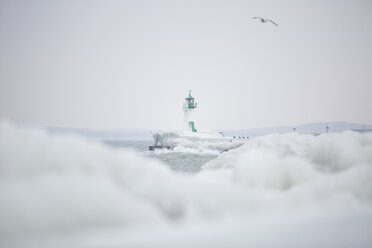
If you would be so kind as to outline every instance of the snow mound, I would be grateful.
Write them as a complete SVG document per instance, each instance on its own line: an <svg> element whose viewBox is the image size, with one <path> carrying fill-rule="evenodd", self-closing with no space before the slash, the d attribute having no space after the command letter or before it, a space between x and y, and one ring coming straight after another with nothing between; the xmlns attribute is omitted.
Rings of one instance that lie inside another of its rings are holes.
<svg viewBox="0 0 372 248"><path fill-rule="evenodd" d="M359 134L350 132L317 136L288 134L265 136L251 140L241 147L221 154L218 158L207 163L202 172L192 176L175 174L158 162L144 158L130 151L111 149L100 144L86 141L70 136L53 136L42 130L19 129L7 123L0 123L0 247L51 247L57 243L63 247L108 247L112 246L139 247L233 247L250 245L256 247L338 247L343 245L350 247L370 247L372 243L370 232L372 225L372 134Z"/></svg>

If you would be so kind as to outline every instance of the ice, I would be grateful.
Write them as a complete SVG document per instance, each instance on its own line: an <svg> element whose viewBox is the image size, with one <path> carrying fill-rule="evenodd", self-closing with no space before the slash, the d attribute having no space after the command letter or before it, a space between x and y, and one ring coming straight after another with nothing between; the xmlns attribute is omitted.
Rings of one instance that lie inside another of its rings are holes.
<svg viewBox="0 0 372 248"><path fill-rule="evenodd" d="M17 128L8 123L0 123L0 247L9 247L222 247L372 247L372 133L361 134L350 132L336 134L330 133L318 136L293 134L274 134L251 139L242 146L221 154L215 159L205 164L202 171L193 175L178 175L157 161L147 159L132 151L112 149L99 143L91 142L72 136L53 136L42 130L33 130ZM202 145L203 140L199 139L195 144Z"/></svg>
<svg viewBox="0 0 372 248"><path fill-rule="evenodd" d="M201 153L205 153L218 154L222 152L234 149L244 144L247 140L240 139L236 139L232 137L224 137L221 133L217 132L211 132L203 131L193 132L178 130L161 130L157 131L154 131L152 135L153 135L154 145L165 146L169 146L172 151L179 152Z"/></svg>

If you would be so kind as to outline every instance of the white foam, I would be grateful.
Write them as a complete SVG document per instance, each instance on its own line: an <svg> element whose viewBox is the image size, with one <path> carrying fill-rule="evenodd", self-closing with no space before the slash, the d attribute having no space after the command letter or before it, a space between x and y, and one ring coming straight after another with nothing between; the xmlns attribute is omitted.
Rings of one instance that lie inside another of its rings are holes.
<svg viewBox="0 0 372 248"><path fill-rule="evenodd" d="M251 140L241 147L221 154L218 158L207 163L202 172L192 176L174 174L165 166L155 161L143 158L131 151L112 149L96 143L91 143L72 136L52 136L41 130L29 130L19 129L7 123L1 123L0 131L0 246L5 247L13 246L28 247L32 245L49 247L57 243L63 246L107 247L111 245L153 247L216 247L239 246L292 247L296 246L337 247L341 244L351 247L369 247L372 241L369 231L372 227L372 134L343 133L317 136L291 134L269 135Z"/></svg>

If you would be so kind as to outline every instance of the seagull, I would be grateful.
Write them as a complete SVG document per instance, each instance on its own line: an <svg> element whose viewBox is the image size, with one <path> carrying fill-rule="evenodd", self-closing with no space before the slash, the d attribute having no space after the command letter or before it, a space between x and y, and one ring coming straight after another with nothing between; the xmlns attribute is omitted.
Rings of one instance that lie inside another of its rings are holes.
<svg viewBox="0 0 372 248"><path fill-rule="evenodd" d="M269 22L268 21L272 23L277 26L280 26L278 24L273 21L269 19L267 19L260 17L254 17L251 19L261 19L259 20L263 23Z"/></svg>

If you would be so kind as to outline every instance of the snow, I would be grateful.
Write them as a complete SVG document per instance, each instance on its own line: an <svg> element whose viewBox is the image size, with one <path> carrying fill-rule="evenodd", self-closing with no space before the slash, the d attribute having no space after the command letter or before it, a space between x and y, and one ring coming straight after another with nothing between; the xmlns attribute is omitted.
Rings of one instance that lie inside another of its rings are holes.
<svg viewBox="0 0 372 248"><path fill-rule="evenodd" d="M178 175L159 162L145 158L132 151L113 149L97 143L72 136L52 135L43 130L19 129L8 123L0 123L0 247L7 247L245 247L372 247L372 134L361 134L353 132L331 133L318 136L294 134L275 134L251 139L240 147L220 154L217 158L204 165L202 171L193 175Z"/></svg>

